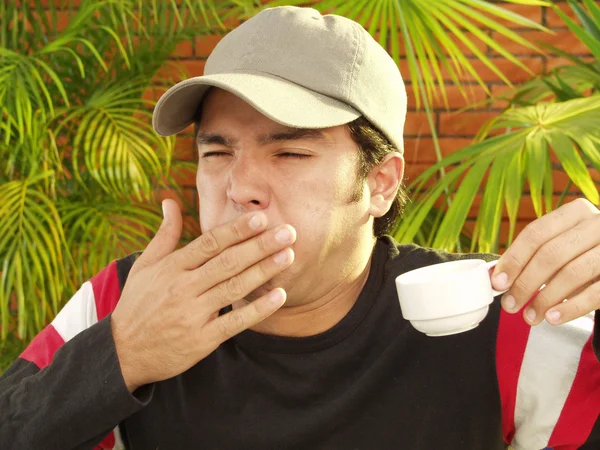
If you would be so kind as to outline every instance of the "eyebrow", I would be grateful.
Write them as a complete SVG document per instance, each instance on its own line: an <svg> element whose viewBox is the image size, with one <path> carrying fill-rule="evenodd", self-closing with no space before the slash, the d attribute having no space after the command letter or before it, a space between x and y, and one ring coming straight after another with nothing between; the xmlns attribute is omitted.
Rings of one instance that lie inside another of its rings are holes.
<svg viewBox="0 0 600 450"><path fill-rule="evenodd" d="M280 142L302 140L325 141L327 136L319 129L312 129L308 128L304 129L296 128L292 128L265 135L259 137L257 141L260 145L265 145L276 142ZM196 138L196 143L198 146L215 144L216 145L223 145L229 147L233 147L237 144L238 140L227 137L217 133L199 132Z"/></svg>
<svg viewBox="0 0 600 450"><path fill-rule="evenodd" d="M326 140L325 134L320 129L304 129L294 128L287 130L278 132L263 136L257 141L262 145L266 145L275 142L280 142L298 140L307 140L322 141Z"/></svg>
<svg viewBox="0 0 600 450"><path fill-rule="evenodd" d="M216 133L211 133L199 132L196 138L196 142L197 146L216 144L231 147L233 147L236 141L233 140Z"/></svg>

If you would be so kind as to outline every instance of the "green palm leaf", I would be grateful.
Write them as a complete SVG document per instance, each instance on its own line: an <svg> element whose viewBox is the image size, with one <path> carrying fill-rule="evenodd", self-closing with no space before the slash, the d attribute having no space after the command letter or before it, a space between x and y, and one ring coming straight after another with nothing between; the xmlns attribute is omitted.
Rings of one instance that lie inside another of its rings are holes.
<svg viewBox="0 0 600 450"><path fill-rule="evenodd" d="M140 250L146 247L151 237L161 224L161 216L156 212L160 209L156 205L145 203L133 203L125 204L120 199L103 196L98 198L60 199L57 204L57 209L61 217L66 236L67 245L72 250L74 267L71 269L81 273L77 284L81 284L89 276L98 272L114 259Z"/></svg>
<svg viewBox="0 0 600 450"><path fill-rule="evenodd" d="M53 176L53 172L43 172L38 175L0 185L0 258L2 270L0 282L0 313L2 317L2 337L6 337L8 331L11 314L11 301L16 301L18 312L18 334L22 337L32 336L57 312L60 296L67 282L64 270L66 260L65 255L65 240L60 218L52 198L47 196L41 188L41 182Z"/></svg>
<svg viewBox="0 0 600 450"><path fill-rule="evenodd" d="M507 110L500 115L491 129L506 129L505 134L489 138L458 151L427 170L408 187L420 189L435 173L440 167L448 167L460 163L448 175L465 172L465 176L459 188L456 177L447 187L457 190L456 196L461 198L451 204L436 235L434 246L454 251L458 231L464 227L468 210L479 189L482 173L492 164L488 184L495 186L485 190L481 213L477 217L475 239L477 251L489 251L497 246L497 234L486 230L497 230L502 211L505 203L511 222L511 240L513 235L521 194L522 179L527 179L531 188L531 196L538 216L551 209L552 182L547 181L551 171L549 151L554 152L572 181L593 204L600 203L598 188L599 180L594 181L589 173L588 164L598 164L600 157L600 132L596 125L600 119L600 95L587 98L575 99L559 103L543 103L533 106ZM414 228L420 226L424 217L442 192L439 185L412 203L395 233L400 239L409 240L414 237ZM502 188L502 175L495 170L495 165L506 165L506 187ZM504 202L500 201L498 192L504 191Z"/></svg>
<svg viewBox="0 0 600 450"><path fill-rule="evenodd" d="M73 135L72 160L72 170L74 175L84 189L87 183L81 170L83 164L88 174L99 184L106 193L116 197L135 197L139 200L148 199L152 196L153 180L160 178L164 171L168 171L168 166L173 148L174 138L164 139L154 133L151 126L151 113L146 109L141 97L146 87L147 80L140 82L121 83L95 90L86 104L67 110L56 131L59 135L65 128ZM78 123L75 128L72 123Z"/></svg>
<svg viewBox="0 0 600 450"><path fill-rule="evenodd" d="M155 0L148 2L121 0L83 0L74 9L65 1L59 12L55 2L0 2L0 148L0 309L3 340L16 322L18 335L25 340L38 332L54 315L80 284L113 259L143 248L161 223L153 189L169 182L174 139L158 138L151 128L152 102L145 99L145 90L157 81L172 82L170 74L164 75L158 70L174 62L168 60L180 42L224 30L224 17L233 10L252 6L242 1L204 2L200 0ZM65 13L68 17L67 27L59 32L56 27ZM186 236L188 240L198 235L195 230Z"/></svg>

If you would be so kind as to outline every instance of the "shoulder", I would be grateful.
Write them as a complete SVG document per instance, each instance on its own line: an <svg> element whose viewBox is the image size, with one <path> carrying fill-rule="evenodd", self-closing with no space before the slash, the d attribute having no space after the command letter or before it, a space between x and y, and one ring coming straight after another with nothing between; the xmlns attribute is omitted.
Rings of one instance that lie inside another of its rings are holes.
<svg viewBox="0 0 600 450"><path fill-rule="evenodd" d="M141 254L141 252L136 252L119 259L113 261L101 271L89 280L90 293L93 298L97 312L98 320L102 320L107 315L113 311L117 304L130 271L134 263Z"/></svg>
<svg viewBox="0 0 600 450"><path fill-rule="evenodd" d="M132 266L141 253L134 253L123 258L114 260L98 273L83 284L78 291L74 294L57 315L51 324L59 333L66 342L83 330L100 321L113 312L120 298L122 290Z"/></svg>
<svg viewBox="0 0 600 450"><path fill-rule="evenodd" d="M98 273L83 284L61 309L52 322L45 327L32 341L20 358L33 363L40 369L50 364L56 351L75 336L106 318L115 308L120 298L121 292L133 264L141 253L134 253L123 258L114 260Z"/></svg>

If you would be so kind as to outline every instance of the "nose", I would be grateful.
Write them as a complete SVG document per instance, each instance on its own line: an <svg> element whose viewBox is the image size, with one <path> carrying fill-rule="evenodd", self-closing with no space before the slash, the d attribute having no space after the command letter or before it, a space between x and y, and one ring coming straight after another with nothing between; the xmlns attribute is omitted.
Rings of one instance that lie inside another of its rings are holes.
<svg viewBox="0 0 600 450"><path fill-rule="evenodd" d="M228 198L232 200L243 212L264 209L268 207L269 199L269 192L268 185L260 169L258 162L246 156L238 156L232 163L230 167L227 194Z"/></svg>

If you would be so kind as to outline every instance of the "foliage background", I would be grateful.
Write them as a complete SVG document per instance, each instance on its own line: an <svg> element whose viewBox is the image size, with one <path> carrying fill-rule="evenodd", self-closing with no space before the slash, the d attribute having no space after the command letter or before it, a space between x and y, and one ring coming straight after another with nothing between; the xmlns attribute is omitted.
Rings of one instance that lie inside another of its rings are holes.
<svg viewBox="0 0 600 450"><path fill-rule="evenodd" d="M81 2L33 2L1 6L0 94L4 118L13 116L0 127L0 244L2 267L0 308L3 335L9 340L0 345L0 372L43 325L48 322L79 285L113 258L139 249L160 222L158 202L165 197L175 197L187 212L186 236L188 240L197 234L195 206L197 201L194 185L194 150L190 129L175 140L158 140L149 127L149 116L153 103L168 86L183 78L202 74L205 59L224 32L254 12L259 5L252 1L172 1L138 2L89 0ZM409 109L406 132L407 185L444 156L452 155L472 142L487 121L498 116L509 103L495 97L539 73L548 72L563 64L574 64L566 57L574 55L586 61L594 58L589 48L568 29L555 10L539 6L543 2L523 0L529 6L502 2L503 9L521 15L501 17L496 25L480 21L475 27L460 23L446 38L456 43L454 50L473 69L460 74L441 66L438 74L432 66L419 75L410 51L395 34L382 35L389 18L374 6L365 25L394 55L407 82ZM548 152L553 182L550 206L582 194L569 179L555 154ZM451 239L446 247L462 243L468 251L476 218L481 215L482 190L477 191L465 214L461 240ZM511 214L516 233L541 212L531 199L529 185L523 185L524 199ZM361 9L361 1L344 2L331 0L317 3L315 7L347 14ZM509 214L506 210L496 221L499 235L492 250L501 251L509 240ZM31 252L55 245L58 251L37 265L30 263ZM536 39L559 47L558 53L539 54ZM434 209L421 228L435 230L440 225ZM28 231L22 227L25 210L39 219ZM428 187L438 186L444 169L432 171L433 179L425 180ZM405 13L423 14L418 2L407 0ZM433 235L412 236L411 240L432 245ZM559 8L573 18L573 11L563 2L557 2ZM588 173L600 183L598 170L589 166ZM33 28L35 13L47 21ZM445 97L426 87L444 87ZM481 60L493 61L496 71ZM412 28L413 37L425 31ZM41 63L30 56L39 52ZM99 152L106 146L119 150ZM444 207L445 201L440 199L435 206ZM382 0L373 4L392 5ZM466 4L477 1L459 0Z"/></svg>

